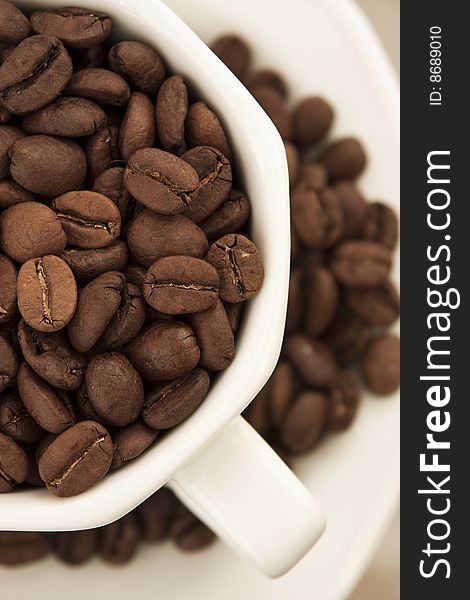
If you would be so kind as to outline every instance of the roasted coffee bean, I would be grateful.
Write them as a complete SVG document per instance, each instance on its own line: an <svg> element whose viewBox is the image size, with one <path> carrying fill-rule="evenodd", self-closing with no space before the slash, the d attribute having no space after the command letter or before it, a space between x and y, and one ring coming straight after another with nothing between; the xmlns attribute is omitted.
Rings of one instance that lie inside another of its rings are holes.
<svg viewBox="0 0 470 600"><path fill-rule="evenodd" d="M333 353L339 367L344 367L351 366L359 360L370 338L370 329L363 320L356 316L339 314L335 318L330 328L326 333L323 340Z"/></svg>
<svg viewBox="0 0 470 600"><path fill-rule="evenodd" d="M179 424L191 415L206 397L210 384L210 377L204 369L196 368L185 376L173 381L159 384L151 388L145 395L142 416L146 424L155 429L168 429Z"/></svg>
<svg viewBox="0 0 470 600"><path fill-rule="evenodd" d="M316 337L324 333L332 323L334 317L339 304L339 293L338 286L335 279L329 270L320 266L313 266L305 270L305 332L311 336Z"/></svg>
<svg viewBox="0 0 470 600"><path fill-rule="evenodd" d="M193 330L184 323L176 321L157 321L142 330L125 348L126 354L143 379L156 382L174 380L187 374L198 364L200 356L200 350Z"/></svg>
<svg viewBox="0 0 470 600"><path fill-rule="evenodd" d="M119 132L117 126L108 126L98 131L93 135L88 138L86 145L86 155L88 166L89 177L94 180L106 170L114 166L119 166L121 158L119 148L118 140Z"/></svg>
<svg viewBox="0 0 470 600"><path fill-rule="evenodd" d="M346 301L351 310L369 324L373 326L386 326L390 325L398 318L400 310L400 301L398 293L392 282L388 281L381 285L373 288L348 288L346 292Z"/></svg>
<svg viewBox="0 0 470 600"><path fill-rule="evenodd" d="M162 214L174 214L182 211L195 200L199 187L199 179L197 173L193 167L183 160L167 152L154 148L148 148L137 151L130 159L127 165L124 177L125 184L131 195L148 208Z"/></svg>
<svg viewBox="0 0 470 600"><path fill-rule="evenodd" d="M107 38L111 29L111 20L108 16L101 12L92 12L86 9L80 8L67 7L53 10L45 10L33 12L30 18L31 24L35 33L54 36L62 41L64 45L70 48L81 49L88 48L94 45L99 44Z"/></svg>
<svg viewBox="0 0 470 600"><path fill-rule="evenodd" d="M17 44L27 37L30 33L31 29L30 24L26 16L15 6L8 0L0 0L0 41L9 44Z"/></svg>
<svg viewBox="0 0 470 600"><path fill-rule="evenodd" d="M326 188L322 191L316 192L304 183L300 183L293 192L291 198L292 222L297 235L300 241L310 248L323 247L329 247L339 240L344 230L344 220L338 198L332 188Z"/></svg>
<svg viewBox="0 0 470 600"><path fill-rule="evenodd" d="M7 392L0 397L0 432L9 436L15 441L20 444L32 444L38 442L46 433L34 420L19 397L14 393Z"/></svg>
<svg viewBox="0 0 470 600"><path fill-rule="evenodd" d="M19 394L23 403L28 411L37 423L45 430L49 432L58 434L69 428L75 421L73 410L66 394L55 390L45 382L24 362L19 368L17 381Z"/></svg>
<svg viewBox="0 0 470 600"><path fill-rule="evenodd" d="M45 205L35 202L25 202L13 206L4 211L0 216L0 247L9 257L18 262L22 263L32 258L48 254L60 254L64 249L67 241L65 233L60 222L53 211Z"/></svg>
<svg viewBox="0 0 470 600"><path fill-rule="evenodd" d="M66 263L57 256L48 255L41 258L31 259L23 264L18 274L17 290L18 294L18 304L20 312L26 323L38 331L49 332L60 330L70 322L75 312L77 304L77 286L72 272Z"/></svg>
<svg viewBox="0 0 470 600"><path fill-rule="evenodd" d="M77 280L87 282L109 271L122 271L127 263L128 253L128 249L126 243L122 241L118 241L104 248L89 249L73 248L66 248L61 254L61 258L69 265Z"/></svg>
<svg viewBox="0 0 470 600"><path fill-rule="evenodd" d="M326 148L320 159L326 168L331 181L336 181L342 179L354 179L360 175L366 166L367 158L362 144L356 138L344 138L333 143Z"/></svg>
<svg viewBox="0 0 470 600"><path fill-rule="evenodd" d="M47 488L59 497L70 497L84 492L104 477L108 471L112 462L113 448L111 438L107 430L99 423L92 421L83 421L72 426L57 437L42 454L39 460L39 473Z"/></svg>
<svg viewBox="0 0 470 600"><path fill-rule="evenodd" d="M219 286L219 276L217 270L209 263L203 260L189 256L170 256L158 260L149 267L143 288L144 298L154 309L167 314L180 314L200 312L209 308L215 304L218 298Z"/></svg>
<svg viewBox="0 0 470 600"><path fill-rule="evenodd" d="M341 431L349 427L356 416L360 398L360 392L357 379L353 373L349 371L340 371L334 381L329 391L328 414L328 429L336 432Z"/></svg>
<svg viewBox="0 0 470 600"><path fill-rule="evenodd" d="M127 240L130 250L135 258L143 265L148 267L157 260L166 256L185 255L200 258L205 256L209 247L207 239L202 230L190 219L180 214L172 215L161 215L149 210L142 210L131 222L127 232Z"/></svg>
<svg viewBox="0 0 470 600"><path fill-rule="evenodd" d="M362 358L361 365L361 372L365 383L369 390L378 395L390 395L398 389L400 382L400 339L393 335L384 335L370 342Z"/></svg>
<svg viewBox="0 0 470 600"><path fill-rule="evenodd" d="M165 80L162 84L157 95L156 108L156 121L159 139L164 150L179 155L186 151L185 132L185 122L188 111L188 91L183 79L178 74Z"/></svg>
<svg viewBox="0 0 470 600"><path fill-rule="evenodd" d="M25 134L20 130L18 128L6 125L0 125L0 179L10 176L10 156L9 154L10 150L17 141L25 137Z"/></svg>
<svg viewBox="0 0 470 600"><path fill-rule="evenodd" d="M261 86L257 86L250 89L253 95L272 121L279 132L283 140L291 140L293 132L293 122L292 117L286 103L281 94L271 87Z"/></svg>
<svg viewBox="0 0 470 600"><path fill-rule="evenodd" d="M0 180L0 210L6 209L21 202L31 202L35 200L35 195L18 184L11 178L7 178Z"/></svg>
<svg viewBox="0 0 470 600"><path fill-rule="evenodd" d="M64 331L52 333L43 333L33 329L22 320L18 329L18 338L25 360L29 365L44 381L57 388L64 390L72 390L77 388L81 385L87 363L85 357L73 349Z"/></svg>
<svg viewBox="0 0 470 600"><path fill-rule="evenodd" d="M298 178L299 182L309 189L311 189L318 193L325 189L328 183L328 174L325 167L321 163L313 162L301 162L299 169L299 174Z"/></svg>
<svg viewBox="0 0 470 600"><path fill-rule="evenodd" d="M126 282L123 274L115 271L110 271L99 276L86 285L81 291L79 295L76 312L68 328L69 338L74 348L80 352L88 352L96 344L121 304L122 296Z"/></svg>
<svg viewBox="0 0 470 600"><path fill-rule="evenodd" d="M271 421L269 409L269 381L260 391L244 411L243 416L257 432L265 438L267 438L271 431Z"/></svg>
<svg viewBox="0 0 470 600"><path fill-rule="evenodd" d="M98 529L93 529L89 530L64 532L49 534L50 545L55 555L63 562L70 565L81 565L88 561L94 554L98 544Z"/></svg>
<svg viewBox="0 0 470 600"><path fill-rule="evenodd" d="M142 290L145 279L147 269L140 265L132 264L128 264L123 271L126 278L127 282L135 286L137 289ZM147 308L151 310L150 307L145 307Z"/></svg>
<svg viewBox="0 0 470 600"><path fill-rule="evenodd" d="M47 433L38 443L36 446L34 457L35 462L38 463L41 457L44 452L49 446L58 436L52 433ZM44 485L44 482L41 483Z"/></svg>
<svg viewBox="0 0 470 600"><path fill-rule="evenodd" d="M15 266L13 263L7 256L0 254L0 324L11 320L17 312L17 271ZM1 216L0 218L0 228L1 226Z"/></svg>
<svg viewBox="0 0 470 600"><path fill-rule="evenodd" d="M48 196L56 196L81 187L86 173L86 157L80 146L70 140L41 135L34 135L23 138L16 143L11 150L11 174L14 180L20 185L31 192Z"/></svg>
<svg viewBox="0 0 470 600"><path fill-rule="evenodd" d="M140 524L142 536L145 540L155 542L164 540L167 536L169 531L175 505L174 496L169 490L163 488L151 496L136 509L136 516Z"/></svg>
<svg viewBox="0 0 470 600"><path fill-rule="evenodd" d="M131 213L134 206L133 200L124 184L124 175L125 169L122 167L112 167L102 172L95 180L93 186L93 190L106 196L114 202L118 208L121 216L121 223L126 223Z"/></svg>
<svg viewBox="0 0 470 600"><path fill-rule="evenodd" d="M108 349L112 349L121 347L135 337L141 330L145 320L146 312L146 306L140 289L130 283L127 283L121 297L121 303L102 335L101 340L101 344Z"/></svg>
<svg viewBox="0 0 470 600"><path fill-rule="evenodd" d="M75 397L76 403L80 416L87 420L100 421L100 417L95 410L89 398L86 383L84 382L77 391Z"/></svg>
<svg viewBox="0 0 470 600"><path fill-rule="evenodd" d="M363 239L374 241L382 244L390 250L394 249L398 240L398 220L394 211L388 206L380 202L376 202L369 205L364 219L362 235Z"/></svg>
<svg viewBox="0 0 470 600"><path fill-rule="evenodd" d="M327 408L327 398L325 394L315 391L306 391L299 394L292 404L282 425L280 433L280 439L282 443L290 452L297 453L305 452L313 448L319 441L324 433L328 415Z"/></svg>
<svg viewBox="0 0 470 600"><path fill-rule="evenodd" d="M16 485L22 483L27 476L29 464L27 455L24 451L10 436L0 433L0 493L10 492Z"/></svg>
<svg viewBox="0 0 470 600"><path fill-rule="evenodd" d="M276 367L267 385L268 391L268 407L270 423L281 429L289 411L298 387L295 373L291 365L286 361L280 361Z"/></svg>
<svg viewBox="0 0 470 600"><path fill-rule="evenodd" d="M141 92L133 92L130 97L125 114L122 121L119 134L119 146L122 159L126 161L138 150L153 146L155 141L155 122L153 105L149 97Z"/></svg>
<svg viewBox="0 0 470 600"><path fill-rule="evenodd" d="M10 566L14 566L23 565L44 558L49 552L49 547L46 539L43 534L34 532L0 532L0 564ZM2 5L5 0L0 0L0 9Z"/></svg>
<svg viewBox="0 0 470 600"><path fill-rule="evenodd" d="M0 124L4 124L8 122L12 116L10 112L6 110L3 106L0 105Z"/></svg>
<svg viewBox="0 0 470 600"><path fill-rule="evenodd" d="M250 204L245 194L237 190L231 189L229 196L213 213L200 223L200 227L211 242L229 233L234 233L240 230L246 222L250 214Z"/></svg>
<svg viewBox="0 0 470 600"><path fill-rule="evenodd" d="M30 134L42 134L55 136L72 137L90 136L107 124L107 115L100 106L84 98L72 97L61 97L34 113L27 114L23 121L23 129Z"/></svg>
<svg viewBox="0 0 470 600"><path fill-rule="evenodd" d="M185 508L182 506L172 521L170 528L170 535L173 539L175 543L181 550L189 552L199 550L211 544L215 539L215 534Z"/></svg>
<svg viewBox="0 0 470 600"><path fill-rule="evenodd" d="M287 141L284 144L286 153L286 157L288 165L289 183L291 187L297 183L299 175L300 165L300 160L299 153L296 146L292 143Z"/></svg>
<svg viewBox="0 0 470 600"><path fill-rule="evenodd" d="M334 117L334 112L332 107L325 99L315 96L309 96L300 101L295 108L293 114L293 138L296 144L303 146L307 146L317 144L326 136L332 125Z"/></svg>
<svg viewBox="0 0 470 600"><path fill-rule="evenodd" d="M45 487L44 484L39 475L39 472L37 464L32 456L28 456L29 460L29 467L27 476L24 482L27 485L41 488Z"/></svg>
<svg viewBox="0 0 470 600"><path fill-rule="evenodd" d="M351 182L347 180L342 180L335 184L333 188L339 201L343 213L344 221L344 225L343 238L347 239L361 237L361 235L367 211L367 204L363 196L356 186Z"/></svg>
<svg viewBox="0 0 470 600"><path fill-rule="evenodd" d="M207 255L207 259L218 271L220 278L220 296L223 301L235 303L240 302L253 298L261 288L264 277L264 268L257 248L248 238L239 234L228 234L212 244Z"/></svg>
<svg viewBox="0 0 470 600"><path fill-rule="evenodd" d="M255 71L247 77L245 83L249 89L260 86L272 88L280 94L283 98L287 96L288 91L286 83L283 76L275 70L267 68L263 68Z"/></svg>
<svg viewBox="0 0 470 600"><path fill-rule="evenodd" d="M302 333L298 333L289 336L285 341L285 350L286 354L293 366L305 383L314 387L323 388L328 388L332 383L337 373L337 366L333 355L329 349L322 343Z"/></svg>
<svg viewBox="0 0 470 600"><path fill-rule="evenodd" d="M9 44L5 42L0 42L0 65L8 58L15 48L16 46L13 44Z"/></svg>
<svg viewBox="0 0 470 600"><path fill-rule="evenodd" d="M38 110L51 102L64 90L72 75L72 62L64 46L57 38L43 35L36 35L23 40L0 66L0 99L6 109L12 113L21 115Z"/></svg>
<svg viewBox="0 0 470 600"><path fill-rule="evenodd" d="M55 212L66 234L68 244L84 248L100 248L108 246L119 237L121 226L121 219L119 211L114 202L100 193L91 191L74 191L60 196L54 199L50 207Z"/></svg>
<svg viewBox="0 0 470 600"><path fill-rule="evenodd" d="M211 47L213 51L224 63L239 79L243 79L247 73L251 60L251 50L245 41L238 36L233 34L226 34L215 40Z"/></svg>
<svg viewBox="0 0 470 600"><path fill-rule="evenodd" d="M203 367L212 371L218 371L227 368L235 357L234 338L227 315L222 302L219 299L214 306L205 311L188 315L187 318L189 324L194 331L201 351L200 365Z"/></svg>
<svg viewBox="0 0 470 600"><path fill-rule="evenodd" d="M231 329L234 335L236 335L239 328L243 310L244 307L242 303L232 304L228 303L224 303L224 306Z"/></svg>
<svg viewBox="0 0 470 600"><path fill-rule="evenodd" d="M110 564L117 565L126 563L130 561L136 552L139 542L140 535L137 521L135 516L131 513L115 522L104 527L100 532L99 551L102 559Z"/></svg>
<svg viewBox="0 0 470 600"><path fill-rule="evenodd" d="M217 116L209 109L205 103L200 101L191 105L189 108L185 126L187 143L190 148L198 146L210 146L215 148L221 152L227 159L231 160L231 151L223 128Z"/></svg>
<svg viewBox="0 0 470 600"><path fill-rule="evenodd" d="M364 241L347 241L336 247L331 257L330 263L330 267L339 282L346 286L355 287L370 287L379 285L383 283L387 280L391 266L391 253L386 247L376 242Z"/></svg>
<svg viewBox="0 0 470 600"><path fill-rule="evenodd" d="M160 87L165 77L165 67L161 58L155 50L146 44L135 41L124 41L118 43L111 47L108 55L109 65L111 69L120 75L139 90L150 95L155 94Z"/></svg>
<svg viewBox="0 0 470 600"><path fill-rule="evenodd" d="M105 54L102 46L98 44L85 49L70 50L70 54L74 65L74 70L79 70L85 68L93 68L105 66Z"/></svg>
<svg viewBox="0 0 470 600"><path fill-rule="evenodd" d="M15 351L7 340L0 336L0 393L4 391L12 382L18 370L18 358Z"/></svg>
<svg viewBox="0 0 470 600"><path fill-rule="evenodd" d="M142 407L144 395L142 382L136 370L125 356L116 352L111 352L95 356L88 365L85 376L89 398L96 412L105 422L118 427L122 427L135 421Z"/></svg>
<svg viewBox="0 0 470 600"><path fill-rule="evenodd" d="M69 95L87 98L102 105L113 106L125 106L129 100L130 94L129 86L121 76L107 69L101 68L85 68L74 73L64 92Z"/></svg>
<svg viewBox="0 0 470 600"><path fill-rule="evenodd" d="M194 221L198 223L212 214L228 196L232 185L232 173L230 164L223 154L214 148L206 146L199 146L192 149L183 154L181 158L190 164L196 171L200 180L197 198L189 205L184 214Z"/></svg>
<svg viewBox="0 0 470 600"><path fill-rule="evenodd" d="M139 420L118 430L113 436L114 452L113 456L112 469L120 468L128 462L138 457L154 442L159 432L147 426Z"/></svg>
<svg viewBox="0 0 470 600"><path fill-rule="evenodd" d="M286 321L286 325L285 329L286 333L292 333L298 330L301 324L304 311L304 273L302 268L295 268L291 270L289 285L288 304Z"/></svg>

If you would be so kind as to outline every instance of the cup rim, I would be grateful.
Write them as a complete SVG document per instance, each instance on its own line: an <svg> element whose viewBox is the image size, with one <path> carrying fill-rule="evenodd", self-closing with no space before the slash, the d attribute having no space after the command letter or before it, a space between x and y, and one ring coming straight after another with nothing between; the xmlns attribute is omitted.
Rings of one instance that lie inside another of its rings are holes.
<svg viewBox="0 0 470 600"><path fill-rule="evenodd" d="M290 235L289 186L284 145L272 122L246 89L189 27L160 0L119 0L100 0L100 9L116 20L116 31L126 29L137 39L154 45L171 68L187 79L200 98L207 101L221 118L229 138L252 205L252 236L262 255L265 268L265 280L262 290L246 309L243 326L236 344L237 356L230 366L211 387L208 396L194 414L130 464L106 477L81 495L65 499L55 497L45 489L17 490L0 496L0 530L56 531L93 528L112 522L130 511L152 494L208 444L247 406L267 381L277 362L283 338L289 278ZM19 4L28 10L48 6L63 7L63 0L27 0ZM89 7L90 0L75 0L75 5Z"/></svg>

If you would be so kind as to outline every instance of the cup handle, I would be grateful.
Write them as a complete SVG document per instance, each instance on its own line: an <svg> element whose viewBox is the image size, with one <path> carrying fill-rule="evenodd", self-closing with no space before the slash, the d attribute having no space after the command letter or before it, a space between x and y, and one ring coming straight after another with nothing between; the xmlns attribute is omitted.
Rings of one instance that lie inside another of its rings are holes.
<svg viewBox="0 0 470 600"><path fill-rule="evenodd" d="M270 577L279 577L288 571L302 558L321 536L325 528L325 518L313 497L287 466L253 428L240 415L213 441L200 452L191 462L176 473L168 485L186 506L222 539L238 553L248 558Z"/></svg>

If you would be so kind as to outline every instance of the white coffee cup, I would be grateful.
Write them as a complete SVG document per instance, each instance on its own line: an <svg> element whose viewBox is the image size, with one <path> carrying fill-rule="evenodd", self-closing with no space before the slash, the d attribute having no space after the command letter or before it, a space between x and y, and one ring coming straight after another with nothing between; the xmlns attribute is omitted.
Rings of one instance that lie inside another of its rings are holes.
<svg viewBox="0 0 470 600"><path fill-rule="evenodd" d="M247 307L242 328L238 336L234 363L214 382L205 401L191 417L144 454L124 468L109 475L87 492L73 498L59 499L43 489L26 490L0 495L0 530L49 531L84 529L105 525L119 518L134 508L166 483L193 512L238 552L248 557L270 576L280 576L298 562L321 536L325 527L323 514L310 494L274 452L240 415L268 379L277 361L283 336L288 287L290 250L288 176L283 144L272 123L244 87L188 27L159 0L74 0L74 6L95 7L113 17L115 35L122 39L138 39L156 47L172 70L182 75L192 87L221 117L237 158L237 165L252 204L251 233L263 257L266 275L262 291ZM64 0L27 0L20 5L27 10L64 6Z"/></svg>

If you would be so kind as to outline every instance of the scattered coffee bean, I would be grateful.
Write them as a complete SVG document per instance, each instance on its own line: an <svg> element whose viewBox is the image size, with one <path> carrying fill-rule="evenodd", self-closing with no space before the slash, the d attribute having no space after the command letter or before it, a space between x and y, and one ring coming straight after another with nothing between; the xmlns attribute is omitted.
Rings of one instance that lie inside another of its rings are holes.
<svg viewBox="0 0 470 600"><path fill-rule="evenodd" d="M346 286L355 287L361 287L376 286L383 283L387 280L391 266L391 255L389 250L384 246L375 242L363 241L346 241L339 245L335 250L331 258L330 266L334 274L340 283Z"/></svg>
<svg viewBox="0 0 470 600"><path fill-rule="evenodd" d="M191 105L189 108L185 126L188 145L191 148L198 146L210 146L215 148L221 152L227 159L231 160L231 151L223 128L217 116L209 109L205 103L200 101Z"/></svg>
<svg viewBox="0 0 470 600"><path fill-rule="evenodd" d="M400 310L400 302L398 292L393 284L389 280L380 286L369 288L348 288L346 291L346 301L351 310L366 322L372 326L389 326L398 318Z"/></svg>
<svg viewBox="0 0 470 600"><path fill-rule="evenodd" d="M384 335L371 342L367 348L361 362L361 369L365 384L372 392L378 395L386 395L391 394L398 389L400 381L400 341L396 336L390 335Z"/></svg>
<svg viewBox="0 0 470 600"><path fill-rule="evenodd" d="M10 152L11 160L11 174L14 180L20 185L31 192L48 196L56 196L81 187L86 173L86 157L81 147L76 143L66 139L42 135L32 135L24 138L15 143Z"/></svg>
<svg viewBox="0 0 470 600"><path fill-rule="evenodd" d="M341 179L353 179L359 176L365 168L367 160L362 144L356 138L344 138L330 145L326 149L321 157L321 161L327 169L331 181L335 181Z"/></svg>
<svg viewBox="0 0 470 600"><path fill-rule="evenodd" d="M136 509L136 515L141 527L142 536L145 540L155 542L164 540L168 535L176 503L174 497L170 491L163 488L151 496Z"/></svg>
<svg viewBox="0 0 470 600"><path fill-rule="evenodd" d="M361 235L367 211L367 204L363 196L355 185L351 182L347 180L343 180L336 183L333 187L342 210L344 218L344 225L343 238L346 239L362 237Z"/></svg>
<svg viewBox="0 0 470 600"><path fill-rule="evenodd" d="M15 265L7 256L0 254L0 324L11 320L17 312L17 271ZM0 216L0 229L2 220ZM0 230L0 237L1 235L1 228Z"/></svg>
<svg viewBox="0 0 470 600"><path fill-rule="evenodd" d="M360 392L357 380L353 373L349 371L340 371L334 380L329 391L329 406L328 429L336 432L341 431L349 427L356 416L360 398Z"/></svg>
<svg viewBox="0 0 470 600"><path fill-rule="evenodd" d="M128 255L128 248L124 241L117 241L106 247L90 249L74 248L67 248L62 252L60 256L70 267L76 279L83 282L87 282L109 271L122 271L127 263Z"/></svg>
<svg viewBox="0 0 470 600"><path fill-rule="evenodd" d="M303 278L304 276L302 268L295 268L291 270L289 285L288 305L287 312L285 333L291 333L297 331L300 327L303 318L304 310L304 299Z"/></svg>
<svg viewBox="0 0 470 600"><path fill-rule="evenodd" d="M93 530L74 531L49 534L49 539L50 545L55 555L63 562L70 565L81 565L88 561L94 554L98 544L98 530Z"/></svg>
<svg viewBox="0 0 470 600"><path fill-rule="evenodd" d="M170 535L173 539L175 543L181 550L190 552L202 549L212 543L215 539L215 534L185 508L181 506L173 520L170 529Z"/></svg>
<svg viewBox="0 0 470 600"><path fill-rule="evenodd" d="M167 152L154 148L146 148L138 151L129 158L124 177L124 182L131 195L148 208L162 214L174 214L182 211L193 201L197 195L199 180L197 173L190 165L181 159Z"/></svg>
<svg viewBox="0 0 470 600"><path fill-rule="evenodd" d="M107 69L101 68L85 68L74 73L64 92L69 95L87 98L101 105L114 106L125 106L129 100L130 94L129 86L121 76Z"/></svg>
<svg viewBox="0 0 470 600"><path fill-rule="evenodd" d="M53 333L43 333L30 327L25 321L21 321L18 328L18 338L24 358L28 364L44 381L57 388L64 390L72 390L77 388L81 385L87 363L85 357L72 348L67 336L63 330Z"/></svg>
<svg viewBox="0 0 470 600"><path fill-rule="evenodd" d="M199 312L206 310L217 302L219 290L219 276L217 270L209 263L203 260L188 256L171 256L160 259L148 268L143 289L144 297L151 306L157 310L169 314L179 314Z"/></svg>
<svg viewBox="0 0 470 600"><path fill-rule="evenodd" d="M207 259L218 271L220 278L220 296L223 301L235 303L245 301L255 296L261 288L264 277L263 265L257 248L248 238L239 234L230 234L221 238L212 244L207 255Z"/></svg>
<svg viewBox="0 0 470 600"><path fill-rule="evenodd" d="M326 135L331 127L334 116L334 112L330 104L322 98L314 96L310 96L300 101L296 107L293 114L293 138L296 144L303 146L308 146L316 144L322 140Z"/></svg>
<svg viewBox="0 0 470 600"><path fill-rule="evenodd" d="M70 7L72 8L61 8L53 10L46 10L33 12L30 18L31 24L35 33L54 36L62 41L64 45L69 48L82 49L91 47L104 41L109 35L111 28L111 19L103 13L99 12L92 12L86 9Z"/></svg>
<svg viewBox="0 0 470 600"><path fill-rule="evenodd" d="M210 377L204 369L197 368L186 375L174 381L158 384L150 389L145 395L142 416L146 424L155 429L168 429L179 424L191 415L201 403L207 394L210 384Z"/></svg>
<svg viewBox="0 0 470 600"><path fill-rule="evenodd" d="M313 337L322 335L328 328L332 322L339 304L339 290L335 279L329 270L321 266L313 266L305 269L305 332Z"/></svg>
<svg viewBox="0 0 470 600"><path fill-rule="evenodd" d="M10 492L16 485L22 483L26 478L28 470L28 457L24 451L10 436L0 433L0 493Z"/></svg>
<svg viewBox="0 0 470 600"><path fill-rule="evenodd" d="M186 255L202 258L206 255L209 245L206 237L202 230L190 219L180 214L172 215L160 215L150 210L141 210L130 223L127 233L127 239L129 247L134 257L143 265L148 267L157 260L166 256Z"/></svg>
<svg viewBox="0 0 470 600"><path fill-rule="evenodd" d="M160 87L157 97L156 106L156 121L159 139L164 150L179 155L186 151L185 133L185 122L188 111L188 90L181 76L176 75L166 79Z"/></svg>
<svg viewBox="0 0 470 600"><path fill-rule="evenodd" d="M285 342L285 351L287 356L298 373L305 383L313 387L322 388L328 388L332 382L337 373L337 366L333 355L327 347L319 341L301 333L297 333L289 336Z"/></svg>
<svg viewBox="0 0 470 600"><path fill-rule="evenodd" d="M101 479L108 471L112 462L113 448L111 438L107 430L97 422L91 421L83 421L74 425L55 438L42 454L39 460L39 473L47 488L59 497L70 497L84 492Z"/></svg>
<svg viewBox="0 0 470 600"><path fill-rule="evenodd" d="M50 103L64 90L72 75L72 62L63 44L55 37L44 35L36 35L25 39L17 46L0 67L0 99L7 110L14 114L23 115L40 109Z"/></svg>
<svg viewBox="0 0 470 600"><path fill-rule="evenodd" d="M73 347L80 352L88 352L98 341L121 304L122 296L126 282L123 274L115 271L109 271L99 276L86 285L80 292L75 314L68 328L69 337Z"/></svg>
<svg viewBox="0 0 470 600"><path fill-rule="evenodd" d="M91 135L106 125L107 121L107 116L103 109L96 104L83 98L65 97L61 97L38 111L27 115L23 120L23 129L30 134L42 134L54 136L71 137L81 137Z"/></svg>
<svg viewBox="0 0 470 600"><path fill-rule="evenodd" d="M398 220L394 211L388 206L379 202L370 204L367 208L367 211L364 220L362 235L363 239L374 241L382 244L390 250L394 249L398 240Z"/></svg>
<svg viewBox="0 0 470 600"><path fill-rule="evenodd" d="M284 422L292 404L298 385L294 370L288 361L280 361L276 367L268 382L269 398L268 406L270 421L276 428L282 428Z"/></svg>
<svg viewBox="0 0 470 600"><path fill-rule="evenodd" d="M302 161L299 167L299 175L298 180L306 187L313 190L318 193L325 189L328 183L328 174L325 167L321 163L313 162L308 162Z"/></svg>
<svg viewBox="0 0 470 600"><path fill-rule="evenodd" d="M108 246L119 237L121 226L121 219L119 211L115 203L105 196L94 191L75 191L56 197L51 204L51 208L56 214L66 234L68 244L79 247L96 249Z"/></svg>
<svg viewBox="0 0 470 600"><path fill-rule="evenodd" d="M138 150L153 146L155 139L155 121L153 105L149 97L141 92L133 92L130 97L125 114L120 127L119 138L119 146L122 159L126 161Z"/></svg>
<svg viewBox="0 0 470 600"><path fill-rule="evenodd" d="M328 415L328 403L326 395L320 392L312 391L306 391L299 394L291 406L281 427L280 434L280 439L282 443L290 452L297 453L307 451L311 449L318 443L324 432Z"/></svg>
<svg viewBox="0 0 470 600"><path fill-rule="evenodd" d="M139 532L138 523L135 516L131 513L115 522L108 525L101 530L99 546L99 551L103 560L111 564L116 565L123 564L129 562L133 556L137 548L139 540Z"/></svg>
<svg viewBox="0 0 470 600"><path fill-rule="evenodd" d="M284 98L287 96L288 90L286 82L281 74L274 70L268 68L264 68L253 72L246 78L246 84L249 89L259 86L268 87L273 89L279 93Z"/></svg>
<svg viewBox="0 0 470 600"><path fill-rule="evenodd" d="M0 532L0 564L10 566L15 566L22 565L44 558L49 552L49 548L45 537L42 533L28 532ZM0 0L0 8L1 6L5 0Z"/></svg>
<svg viewBox="0 0 470 600"><path fill-rule="evenodd" d="M239 79L243 79L247 72L251 59L251 50L244 40L238 36L233 34L220 36L212 45L211 49Z"/></svg>
<svg viewBox="0 0 470 600"><path fill-rule="evenodd" d="M211 371L217 371L222 370L228 367L235 357L234 340L234 336L223 304L219 299L214 306L202 312L197 313L193 313L187 316L187 320L189 324L194 331L201 351L200 361L200 365Z"/></svg>
<svg viewBox="0 0 470 600"><path fill-rule="evenodd" d="M281 94L271 87L261 86L257 86L250 89L252 94L270 118L278 130L283 140L291 140L293 132L293 121L292 116Z"/></svg>
<svg viewBox="0 0 470 600"><path fill-rule="evenodd" d="M137 372L125 356L116 352L111 352L95 356L88 365L85 376L89 398L95 410L104 422L119 427L125 426L133 422L139 414L142 407L144 394L142 382Z"/></svg>
<svg viewBox="0 0 470 600"><path fill-rule="evenodd" d="M300 169L300 158L299 153L296 146L292 142L285 141L284 144L286 153L286 157L288 165L289 182L290 186L295 185L298 181Z"/></svg>
<svg viewBox="0 0 470 600"><path fill-rule="evenodd" d="M150 95L156 93L160 87L165 77L165 67L161 58L155 50L146 44L135 41L124 41L118 43L111 47L108 56L109 64L110 68L136 87L141 91Z"/></svg>
<svg viewBox="0 0 470 600"><path fill-rule="evenodd" d="M113 436L114 451L111 469L116 469L121 467L128 462L138 457L154 442L158 435L158 431L149 427L140 421L135 422L122 428Z"/></svg>

